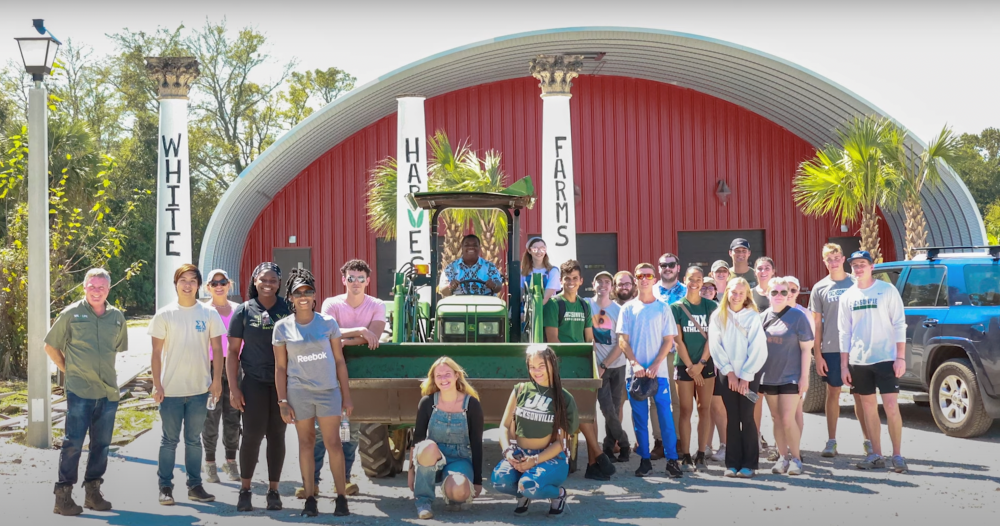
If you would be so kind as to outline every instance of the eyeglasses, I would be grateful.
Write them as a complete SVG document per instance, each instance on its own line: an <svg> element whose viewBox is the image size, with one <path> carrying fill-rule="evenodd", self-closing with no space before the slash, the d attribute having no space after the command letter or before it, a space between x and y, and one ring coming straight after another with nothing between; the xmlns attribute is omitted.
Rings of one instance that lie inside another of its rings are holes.
<svg viewBox="0 0 1000 526"><path fill-rule="evenodd" d="M214 287L225 286L229 285L230 281L226 279L222 279L224 280L212 281L209 282L209 286Z"/></svg>
<svg viewBox="0 0 1000 526"><path fill-rule="evenodd" d="M659 267L662 268L667 268L672 269L677 267L679 263L675 262L671 262L669 263L659 263Z"/></svg>
<svg viewBox="0 0 1000 526"><path fill-rule="evenodd" d="M636 277L639 280L654 280L655 278L656 277L652 274L637 274Z"/></svg>
<svg viewBox="0 0 1000 526"><path fill-rule="evenodd" d="M348 283L364 283L367 281L367 277L363 276L347 276L346 280L347 280Z"/></svg>
<svg viewBox="0 0 1000 526"><path fill-rule="evenodd" d="M775 297L780 294L783 296L788 296L790 291L786 290L779 290L781 291L776 290L772 290L770 291L770 295L771 297Z"/></svg>
<svg viewBox="0 0 1000 526"><path fill-rule="evenodd" d="M630 288L634 285L633 284L632 282L622 282L617 285L619 289L620 288Z"/></svg>
<svg viewBox="0 0 1000 526"><path fill-rule="evenodd" d="M295 291L291 294L294 298L307 297L311 297L315 295L315 290L309 289L308 290L302 291Z"/></svg>

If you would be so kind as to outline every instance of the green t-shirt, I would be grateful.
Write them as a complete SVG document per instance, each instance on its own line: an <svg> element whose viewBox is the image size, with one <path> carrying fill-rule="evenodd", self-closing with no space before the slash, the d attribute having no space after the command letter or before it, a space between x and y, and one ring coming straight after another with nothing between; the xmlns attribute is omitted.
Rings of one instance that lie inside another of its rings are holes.
<svg viewBox="0 0 1000 526"><path fill-rule="evenodd" d="M585 343L584 330L592 327L592 320L584 300L578 296L575 302L569 302L561 294L553 297L543 307L543 327L558 327L559 343ZM565 315L561 321L559 318L559 303L565 305Z"/></svg>
<svg viewBox="0 0 1000 526"><path fill-rule="evenodd" d="M697 320L707 333L710 315L718 308L718 303L703 298L699 305L693 305L686 297L670 305L675 320L681 328L681 336L689 354L690 359L696 363L701 360L705 350L706 338L702 336L698 328L684 312L680 305L682 303ZM679 353L675 353L674 360L674 366L682 366L683 362Z"/></svg>
<svg viewBox="0 0 1000 526"><path fill-rule="evenodd" d="M515 418L516 436L530 439L543 438L552 434L552 426L554 418L554 410L549 387L540 387L533 380L516 385L514 390L517 394L517 404L515 412ZM563 387L563 395L568 424L571 430L570 434L577 431L579 423L579 417L576 403L574 397Z"/></svg>

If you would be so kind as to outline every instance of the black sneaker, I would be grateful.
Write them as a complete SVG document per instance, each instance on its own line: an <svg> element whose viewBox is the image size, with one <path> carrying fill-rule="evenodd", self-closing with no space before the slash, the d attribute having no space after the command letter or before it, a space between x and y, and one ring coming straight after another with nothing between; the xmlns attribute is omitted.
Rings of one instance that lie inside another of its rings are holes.
<svg viewBox="0 0 1000 526"><path fill-rule="evenodd" d="M603 453L596 458L596 463L600 470L603 474L609 477L616 473L616 468L610 456L611 455L603 454Z"/></svg>
<svg viewBox="0 0 1000 526"><path fill-rule="evenodd" d="M306 500L304 508L301 514L303 516L314 517L318 516L318 505L316 500L314 496L309 496Z"/></svg>
<svg viewBox="0 0 1000 526"><path fill-rule="evenodd" d="M515 514L520 515L525 514L528 510L531 500L526 497L519 497L517 501L517 506L514 511Z"/></svg>
<svg viewBox="0 0 1000 526"><path fill-rule="evenodd" d="M215 496L207 493L201 484L188 489L188 498L193 501L200 502L211 502L215 501Z"/></svg>
<svg viewBox="0 0 1000 526"><path fill-rule="evenodd" d="M616 460L619 463L627 463L630 459L630 454L631 448L627 446L621 448Z"/></svg>
<svg viewBox="0 0 1000 526"><path fill-rule="evenodd" d="M334 516L346 516L350 515L347 502L346 496L342 495L337 495L335 502L335 507Z"/></svg>
<svg viewBox="0 0 1000 526"><path fill-rule="evenodd" d="M560 492L559 497L552 499L550 505L549 515L559 515L563 513L566 509L567 505L567 499L568 495L564 487L560 487Z"/></svg>
<svg viewBox="0 0 1000 526"><path fill-rule="evenodd" d="M666 470L667 475L671 478L682 478L683 474L678 463L676 459L671 459L667 461Z"/></svg>
<svg viewBox="0 0 1000 526"><path fill-rule="evenodd" d="M640 464L638 468L635 472L636 477L644 477L649 474L652 470L651 459L641 459Z"/></svg>
<svg viewBox="0 0 1000 526"><path fill-rule="evenodd" d="M279 494L277 490L269 489L266 495L266 509L272 511L282 510L282 502Z"/></svg>
<svg viewBox="0 0 1000 526"><path fill-rule="evenodd" d="M249 512L253 511L253 509L251 501L252 493L250 489L242 489L241 487L239 494L237 508L237 512Z"/></svg>
<svg viewBox="0 0 1000 526"><path fill-rule="evenodd" d="M605 481L610 481L610 476L605 474L597 463L588 465L585 474L585 478L594 480Z"/></svg>
<svg viewBox="0 0 1000 526"><path fill-rule="evenodd" d="M680 468L682 471L691 472L696 471L694 466L694 462L690 454L685 454L680 457Z"/></svg>
<svg viewBox="0 0 1000 526"><path fill-rule="evenodd" d="M704 471L707 469L705 451L698 451L694 460L694 465L695 471Z"/></svg>
<svg viewBox="0 0 1000 526"><path fill-rule="evenodd" d="M174 505L175 502L172 495L172 488L168 487L160 487L158 500L160 505Z"/></svg>

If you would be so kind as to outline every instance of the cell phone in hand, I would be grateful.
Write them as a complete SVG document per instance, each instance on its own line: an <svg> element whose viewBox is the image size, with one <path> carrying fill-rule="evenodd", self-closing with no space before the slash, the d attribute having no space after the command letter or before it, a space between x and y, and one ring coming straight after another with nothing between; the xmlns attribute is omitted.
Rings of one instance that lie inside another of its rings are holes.
<svg viewBox="0 0 1000 526"><path fill-rule="evenodd" d="M526 459L527 455L522 450L518 449L514 451L513 451L511 455L513 459L517 461L518 462L522 462Z"/></svg>
<svg viewBox="0 0 1000 526"><path fill-rule="evenodd" d="M744 396L749 399L752 403L756 404L759 398L759 397L758 393L751 391L748 390Z"/></svg>

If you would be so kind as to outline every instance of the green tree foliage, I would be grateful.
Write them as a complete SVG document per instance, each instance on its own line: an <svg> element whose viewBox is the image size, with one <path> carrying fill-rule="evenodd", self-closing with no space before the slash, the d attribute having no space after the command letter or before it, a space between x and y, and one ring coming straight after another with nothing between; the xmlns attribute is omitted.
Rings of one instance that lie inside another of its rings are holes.
<svg viewBox="0 0 1000 526"><path fill-rule="evenodd" d="M997 202L1000 197L1000 128L988 128L977 134L962 134L961 139L961 145L954 160L949 163L961 177L965 183L984 217L988 214L987 207Z"/></svg>

